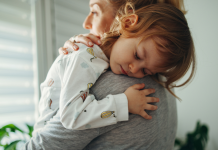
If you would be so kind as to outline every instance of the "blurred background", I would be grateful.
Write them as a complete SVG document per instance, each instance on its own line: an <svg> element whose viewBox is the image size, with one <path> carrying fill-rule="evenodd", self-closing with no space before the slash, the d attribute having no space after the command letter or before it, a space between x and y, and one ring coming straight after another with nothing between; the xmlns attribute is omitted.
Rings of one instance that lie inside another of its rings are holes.
<svg viewBox="0 0 218 150"><path fill-rule="evenodd" d="M74 35L89 32L81 27L86 16L89 12L89 0L0 0L0 127L7 124L12 123L22 128L24 123L28 123L33 125L38 113L36 110L40 95L39 87L40 83L44 81L48 70L58 54L58 48L63 46L65 41ZM186 16L192 33L195 45L197 58L197 72L193 82L184 88L176 89L176 93L182 100L181 102L177 100L178 116L178 126L177 137L181 139L185 139L186 133L194 130L197 120L209 127L209 141L207 145L207 150L218 150L218 98L217 93L218 82L217 78L218 74L217 68L218 62L218 28L218 21L217 17L218 13L218 0L184 0L186 9L188 12ZM185 76L181 81L185 81Z"/></svg>

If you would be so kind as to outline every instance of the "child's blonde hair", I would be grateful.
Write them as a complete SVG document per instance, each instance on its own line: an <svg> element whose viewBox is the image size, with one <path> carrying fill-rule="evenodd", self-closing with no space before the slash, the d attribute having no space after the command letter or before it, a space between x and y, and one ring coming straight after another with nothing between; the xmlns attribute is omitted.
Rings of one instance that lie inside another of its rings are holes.
<svg viewBox="0 0 218 150"><path fill-rule="evenodd" d="M194 46L191 34L188 26L187 21L183 13L175 7L168 4L154 4L143 7L135 11L134 4L127 2L126 6L119 10L115 20L112 25L109 33L105 33L102 43L102 48L107 56L109 56L113 45L121 34L127 38L131 38L143 36L141 40L148 38L152 38L156 44L159 54L165 58L162 66L159 66L167 71L159 73L161 75L165 77L167 81L162 81L156 73L153 77L156 81L160 83L173 95L178 98L171 90L171 88L184 86L186 84L192 79L195 73L195 64L196 66L195 57L195 53ZM135 26L126 28L129 23L130 22L126 22L125 18L135 13L138 17L138 21ZM187 80L183 83L179 85L172 84L179 80L186 74L191 66L191 72ZM146 35L144 33L149 30L149 31L153 31Z"/></svg>
<svg viewBox="0 0 218 150"><path fill-rule="evenodd" d="M114 17L119 9L120 11L121 6L125 6L126 2L131 2L134 6L136 10L141 8L142 7L152 4L162 3L169 4L175 7L180 10L185 14L186 12L184 5L184 4L183 0L106 0L110 5L110 7L113 7L114 11Z"/></svg>

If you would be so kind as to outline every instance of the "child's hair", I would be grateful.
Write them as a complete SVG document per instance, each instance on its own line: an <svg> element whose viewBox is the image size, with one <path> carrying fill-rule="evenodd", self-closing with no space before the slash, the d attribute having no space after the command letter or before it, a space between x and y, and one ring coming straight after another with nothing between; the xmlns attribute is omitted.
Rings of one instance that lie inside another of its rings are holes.
<svg viewBox="0 0 218 150"><path fill-rule="evenodd" d="M134 6L136 10L137 10L145 6L152 4L162 3L169 4L175 7L180 10L185 14L186 12L184 5L184 4L183 0L105 0L111 5L109 6L113 7L114 13L114 17L119 9L120 11L121 6L125 6L122 4L126 4L126 2L131 2Z"/></svg>
<svg viewBox="0 0 218 150"><path fill-rule="evenodd" d="M143 7L135 11L134 4L127 2L126 6L119 10L115 20L114 21L109 32L104 34L104 37L101 46L107 56L110 56L110 52L113 45L120 36L120 34L127 38L131 38L143 36L141 41L147 38L151 38L155 43L159 53L164 58L165 62L160 67L166 71L158 73L163 76L167 79L164 82L160 79L158 74L152 76L157 82L162 84L169 92L179 99L171 90L171 88L184 86L186 84L194 77L195 71L195 53L193 41L191 35L186 19L184 15L181 11L174 7L168 4L154 4ZM138 17L138 21L136 25L132 27L126 28L129 22L126 22L125 18L135 13ZM179 85L172 84L179 80L186 74L191 66L191 71L190 75L187 80L183 83ZM149 30L150 32L146 36L144 33Z"/></svg>

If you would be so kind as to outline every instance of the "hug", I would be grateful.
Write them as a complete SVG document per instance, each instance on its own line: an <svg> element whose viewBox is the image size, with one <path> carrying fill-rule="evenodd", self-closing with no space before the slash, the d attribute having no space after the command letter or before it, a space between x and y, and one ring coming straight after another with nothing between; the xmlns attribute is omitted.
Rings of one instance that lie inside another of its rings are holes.
<svg viewBox="0 0 218 150"><path fill-rule="evenodd" d="M42 94L39 105L39 109L40 115L34 127L33 137L26 144L24 149L100 149L162 149L166 150L173 149L175 139L177 124L177 119L176 98L178 98L174 93L174 88L183 86L190 82L194 76L195 72L195 51L192 38L187 21L184 15L183 4L175 0L168 1L130 0L90 0L90 12L84 22L83 27L91 31L89 34L79 35L75 36L66 42L64 46L58 50L62 53L57 57L50 69L45 80L41 85ZM186 81L180 85L176 85L175 82L182 78L186 73L191 68L191 73Z"/></svg>

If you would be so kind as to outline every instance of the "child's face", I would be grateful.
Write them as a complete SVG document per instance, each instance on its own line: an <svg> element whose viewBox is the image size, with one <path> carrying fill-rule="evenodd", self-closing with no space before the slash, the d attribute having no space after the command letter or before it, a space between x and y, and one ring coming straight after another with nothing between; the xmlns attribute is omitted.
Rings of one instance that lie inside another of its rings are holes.
<svg viewBox="0 0 218 150"><path fill-rule="evenodd" d="M124 38L121 36L115 43L112 48L111 54L110 57L110 66L112 71L116 74L122 74L127 75L131 77L141 78L147 75L152 75L164 71L157 66L160 66L164 61L164 59L159 55L158 51L154 42L151 38L146 39L140 42L141 37L135 38Z"/></svg>

